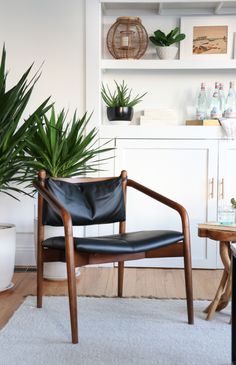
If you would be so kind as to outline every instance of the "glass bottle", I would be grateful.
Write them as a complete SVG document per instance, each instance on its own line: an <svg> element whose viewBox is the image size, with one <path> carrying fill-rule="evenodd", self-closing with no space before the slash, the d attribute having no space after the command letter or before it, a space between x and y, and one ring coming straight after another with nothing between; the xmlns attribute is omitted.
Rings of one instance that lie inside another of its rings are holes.
<svg viewBox="0 0 236 365"><path fill-rule="evenodd" d="M227 96L226 103L225 117L228 118L236 117L236 96L234 88L234 84L231 80L229 87L229 91Z"/></svg>
<svg viewBox="0 0 236 365"><path fill-rule="evenodd" d="M218 221L220 224L228 226L231 225L235 224L235 210L232 204L228 201L224 199L220 201L218 207Z"/></svg>
<svg viewBox="0 0 236 365"><path fill-rule="evenodd" d="M202 120L206 118L207 114L207 96L205 88L205 83L202 82L201 84L201 88L199 94L198 94L196 112L196 119L198 120Z"/></svg>
<svg viewBox="0 0 236 365"><path fill-rule="evenodd" d="M222 115L220 108L219 88L219 86L218 82L215 82L215 88L213 94L211 98L210 113L211 118L213 119L217 119L223 116Z"/></svg>
<svg viewBox="0 0 236 365"><path fill-rule="evenodd" d="M224 114L226 106L226 99L224 91L224 87L223 83L220 83L219 88L219 93L220 107L220 111L222 115L223 117L224 115Z"/></svg>

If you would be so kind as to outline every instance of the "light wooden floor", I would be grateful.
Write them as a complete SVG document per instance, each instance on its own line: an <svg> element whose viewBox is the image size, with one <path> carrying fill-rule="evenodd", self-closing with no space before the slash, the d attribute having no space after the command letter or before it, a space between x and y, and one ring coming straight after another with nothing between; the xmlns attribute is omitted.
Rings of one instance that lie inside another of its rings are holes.
<svg viewBox="0 0 236 365"><path fill-rule="evenodd" d="M185 298L184 274L182 269L157 269L125 268L124 285L124 297L143 297L166 298ZM78 294L82 296L101 296L112 297L116 296L117 286L117 269L111 268L93 268L81 268L81 276L77 279ZM36 294L36 272L19 272L14 275L13 281L15 285L14 288L4 293L0 293L0 328L2 328L24 300L26 296ZM212 299L215 293L222 274L222 270L193 270L194 299ZM44 280L44 295L52 296L55 295L67 295L67 286L65 281L55 282Z"/></svg>

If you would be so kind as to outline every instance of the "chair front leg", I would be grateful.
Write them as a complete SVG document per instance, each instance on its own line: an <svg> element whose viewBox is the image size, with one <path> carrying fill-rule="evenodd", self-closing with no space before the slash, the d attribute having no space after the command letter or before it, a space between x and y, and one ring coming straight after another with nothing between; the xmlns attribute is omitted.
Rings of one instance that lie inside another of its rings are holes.
<svg viewBox="0 0 236 365"><path fill-rule="evenodd" d="M186 296L187 302L188 322L190 324L194 324L194 315L193 300L193 296L192 275L192 270L191 257L190 246L190 242L189 233L184 239L184 266L185 278Z"/></svg>
<svg viewBox="0 0 236 365"><path fill-rule="evenodd" d="M73 242L73 237L69 236L71 237L66 238L66 241L71 239L72 243L68 244L66 242L66 258L67 270L68 292L69 297L70 317L71 324L72 342L73 344L77 344L79 342L78 335L78 329L77 308L77 299L76 284L75 265L74 261Z"/></svg>

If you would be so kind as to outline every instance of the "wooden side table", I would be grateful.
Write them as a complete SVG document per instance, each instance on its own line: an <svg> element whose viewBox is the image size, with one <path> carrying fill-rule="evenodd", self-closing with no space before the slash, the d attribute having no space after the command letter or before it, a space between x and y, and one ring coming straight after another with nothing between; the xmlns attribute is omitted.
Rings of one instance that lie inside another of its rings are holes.
<svg viewBox="0 0 236 365"><path fill-rule="evenodd" d="M231 257L230 242L236 241L236 227L229 226L231 227L216 225L214 228L210 223L208 228L206 228L207 224L203 224L198 226L198 233L199 237L206 237L219 242L220 248L220 255L224 268L223 274L218 288L215 297L209 306L204 310L207 314L206 320L211 320L215 312L221 310L226 307L230 300L231 296Z"/></svg>

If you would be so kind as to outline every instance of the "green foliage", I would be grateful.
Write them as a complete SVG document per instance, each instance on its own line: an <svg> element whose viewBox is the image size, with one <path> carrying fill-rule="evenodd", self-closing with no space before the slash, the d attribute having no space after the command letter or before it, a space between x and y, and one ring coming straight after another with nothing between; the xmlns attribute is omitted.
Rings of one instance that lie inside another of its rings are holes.
<svg viewBox="0 0 236 365"><path fill-rule="evenodd" d="M179 42L185 39L185 34L181 33L178 32L180 32L180 28L178 27L176 27L167 34L167 35L160 30L156 30L154 33L154 36L150 36L149 38L151 42L157 46L163 46L161 47L169 46L177 42Z"/></svg>
<svg viewBox="0 0 236 365"><path fill-rule="evenodd" d="M236 209L236 201L233 197L231 200L231 203L234 209Z"/></svg>
<svg viewBox="0 0 236 365"><path fill-rule="evenodd" d="M145 93L140 96L138 93L135 97L131 98L132 89L129 89L127 85L125 84L123 79L122 84L119 84L114 80L116 87L115 91L112 93L109 88L106 84L106 88L102 82L102 88L101 92L102 98L105 103L107 107L132 107L142 101L142 98L147 94Z"/></svg>
<svg viewBox="0 0 236 365"><path fill-rule="evenodd" d="M59 177L71 177L88 173L100 170L99 165L102 161L107 160L107 158L98 161L96 158L100 154L113 149L111 148L104 148L105 144L99 147L97 143L97 132L94 127L90 132L84 133L91 116L88 117L86 112L80 120L77 116L75 111L71 122L67 124L66 120L67 115L63 109L57 117L53 107L49 119L46 115L36 118L35 129L31 136L27 142L26 151L28 155L28 160L27 165L35 175L41 169L45 169L48 176Z"/></svg>
<svg viewBox="0 0 236 365"><path fill-rule="evenodd" d="M38 79L39 75L36 74L29 82L28 77L31 70L32 66L25 72L17 83L12 88L7 91L6 88L6 84L7 74L5 70L6 64L6 51L4 46L3 48L0 67L0 191L11 196L17 200L13 193L27 193L18 186L18 185L27 180L27 168L25 164L25 154L24 149L28 136L30 133L36 114L39 116L43 115L49 108L47 105L48 99L40 105L30 117L20 126L22 115L28 103L35 84Z"/></svg>

